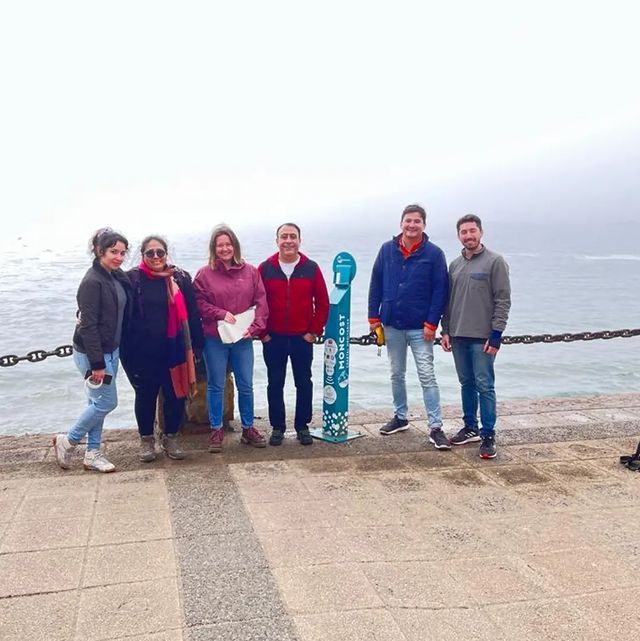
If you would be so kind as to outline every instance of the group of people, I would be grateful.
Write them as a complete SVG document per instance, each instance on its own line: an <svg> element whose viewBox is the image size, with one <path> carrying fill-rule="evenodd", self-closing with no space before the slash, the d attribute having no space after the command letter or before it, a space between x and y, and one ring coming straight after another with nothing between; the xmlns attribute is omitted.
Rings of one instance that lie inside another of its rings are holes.
<svg viewBox="0 0 640 641"><path fill-rule="evenodd" d="M299 443L311 446L313 344L327 322L330 301L320 266L300 252L301 230L295 223L284 223L276 229L277 252L255 268L243 259L237 235L225 224L214 228L209 244L209 261L194 277L170 262L166 239L152 234L141 241L139 265L125 273L121 268L129 248L127 238L109 228L100 229L91 240L92 263L77 292L78 314L73 341L75 363L85 380L88 405L68 432L54 436L55 457L62 468L69 469L73 450L86 436L85 469L111 473L115 468L100 449L104 419L117 405L116 378L120 360L135 393L135 413L140 439L140 461L151 462L157 457L154 432L158 398L161 393L164 430L160 445L169 459L185 458L178 439L187 398L195 391L195 358L202 354L207 372L207 399L210 428L209 452L223 451L223 401L227 372L232 371L236 382L243 444L265 448L266 438L254 425L253 338L261 339L266 370L271 446L281 445L286 431L284 388L288 361L291 365L296 391L294 426ZM493 365L510 309L509 270L504 258L482 245L482 223L476 215L463 216L457 223L457 235L464 248L448 269L444 254L426 235L426 212L416 203L402 210L401 233L381 246L371 273L368 311L370 330L384 330L390 367L394 417L379 430L385 436L408 429L408 406L405 380L407 347L412 350L427 412L430 442L440 449L481 440L480 457L493 458L496 454L495 438L496 406ZM452 352L461 387L464 427L450 439L444 434L438 384L434 374L433 345L438 325L442 327L441 347Z"/></svg>
<svg viewBox="0 0 640 641"><path fill-rule="evenodd" d="M116 378L120 360L135 393L134 409L140 438L140 461L151 462L157 457L154 432L158 398L161 393L164 425L161 447L169 459L185 458L177 436L183 420L186 399L192 396L196 384L195 358L202 354L207 372L207 402L210 427L209 452L222 452L224 433L222 426L224 390L228 371L234 372L242 430L241 442L254 447L266 447L266 438L254 425L253 369L254 365L253 338L261 339L268 376L269 417L272 428L269 444L281 445L286 429L284 390L287 362L291 361L296 390L294 424L300 444L311 445L313 341L321 334L328 317L329 303L326 285L318 265L300 252L301 230L294 222L278 226L276 237L278 251L257 268L243 260L238 236L226 225L215 227L209 243L209 260L192 279L187 272L170 263L166 239L152 234L141 241L139 265L125 273L121 268L130 246L125 236L107 227L96 232L90 243L93 262L80 284L77 295L78 313L73 342L75 363L84 378L88 405L67 434L56 434L53 441L57 462L64 469L70 468L73 449L86 437L87 445L83 462L85 469L108 473L116 469L100 449L104 418L117 407ZM234 336L223 330L237 325L243 328Z"/></svg>

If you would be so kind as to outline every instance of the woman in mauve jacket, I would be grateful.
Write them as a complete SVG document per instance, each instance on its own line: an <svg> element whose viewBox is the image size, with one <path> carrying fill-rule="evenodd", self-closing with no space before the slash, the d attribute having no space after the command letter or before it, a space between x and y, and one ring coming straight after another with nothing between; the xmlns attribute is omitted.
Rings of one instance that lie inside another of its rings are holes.
<svg viewBox="0 0 640 641"><path fill-rule="evenodd" d="M244 261L241 256L240 244L236 235L229 227L222 225L214 228L209 245L209 264L199 270L194 280L197 301L202 320L205 338L204 355L208 381L207 396L210 426L212 430L209 443L209 452L222 452L223 435L222 422L224 389L228 363L233 372L238 392L238 401L242 427L241 442L254 447L266 447L265 438L254 426L253 369L254 365L253 338L261 335L265 331L268 314L265 289L257 269ZM218 322L223 321L231 325L236 323L235 315L245 312L254 307L254 318L240 339L230 343L223 342L218 331Z"/></svg>

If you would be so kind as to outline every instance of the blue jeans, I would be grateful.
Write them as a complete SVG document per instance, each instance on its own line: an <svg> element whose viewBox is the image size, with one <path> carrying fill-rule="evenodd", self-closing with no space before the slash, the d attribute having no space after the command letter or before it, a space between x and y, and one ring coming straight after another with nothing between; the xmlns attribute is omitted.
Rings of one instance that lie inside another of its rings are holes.
<svg viewBox="0 0 640 641"><path fill-rule="evenodd" d="M101 444L101 436L105 417L117 407L117 399L116 378L119 362L119 350L117 349L113 352L104 354L106 373L112 375L111 383L102 385L96 389L85 388L88 400L88 405L75 424L66 435L71 443L78 443L87 435L87 449L99 449ZM86 354L74 350L73 357L75 364L84 378L86 372L91 369L90 363Z"/></svg>
<svg viewBox="0 0 640 641"><path fill-rule="evenodd" d="M284 396L284 388L286 376L287 363L290 358L296 391L296 399L294 425L296 431L306 430L312 418L312 400L313 392L312 373L313 345L305 340L302 335L288 336L276 334L271 334L271 339L263 344L263 353L265 364L267 368L268 384L267 388L268 406L270 424L274 429L285 430L286 426L286 420Z"/></svg>
<svg viewBox="0 0 640 641"><path fill-rule="evenodd" d="M424 340L423 330L400 330L385 325L384 330L388 356L391 370L391 379L394 413L399 419L406 419L408 414L407 393L405 379L407 360L407 347L411 348L423 394L424 403L427 413L429 428L433 429L442 428L442 418L439 389L436 381L434 369L433 343Z"/></svg>
<svg viewBox="0 0 640 641"><path fill-rule="evenodd" d="M228 344L222 342L218 337L206 337L203 353L207 372L207 396L209 419L212 429L220 429L222 425L224 391L228 362L231 366L238 392L238 402L242 428L245 429L253 426L254 418L253 373L254 362L253 341L249 339L243 339L235 343Z"/></svg>
<svg viewBox="0 0 640 641"><path fill-rule="evenodd" d="M478 430L478 420L477 415L479 406L481 426L480 432L481 436L493 435L495 430L496 416L496 403L494 367L495 356L487 354L483 350L486 341L482 339L451 337L452 350L457 373L461 387L461 395L464 423L466 427Z"/></svg>

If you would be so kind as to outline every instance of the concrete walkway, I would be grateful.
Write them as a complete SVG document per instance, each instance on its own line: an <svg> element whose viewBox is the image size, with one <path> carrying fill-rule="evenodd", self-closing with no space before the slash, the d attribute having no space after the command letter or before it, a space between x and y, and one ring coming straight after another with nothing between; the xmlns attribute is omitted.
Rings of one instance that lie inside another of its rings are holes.
<svg viewBox="0 0 640 641"><path fill-rule="evenodd" d="M228 434L223 456L204 452L207 434L197 432L183 437L190 459L140 464L136 457L136 435L130 431L107 432L106 449L120 471L110 475L82 472L79 457L73 470L65 473L56 466L48 436L0 437L0 637L1 641L63 640L196 641L213 640L386 641L556 639L607 640L636 632L640 599L640 476L619 466L618 455L633 452L640 436L640 394L501 404L497 460L479 460L476 444L442 453L426 445L424 416L416 415L409 431L384 438L377 433L388 413L362 412L350 422L367 436L339 446L318 442L303 448L291 437L279 448L251 449L238 445L238 434ZM457 408L446 408L446 430L451 434L460 427Z"/></svg>

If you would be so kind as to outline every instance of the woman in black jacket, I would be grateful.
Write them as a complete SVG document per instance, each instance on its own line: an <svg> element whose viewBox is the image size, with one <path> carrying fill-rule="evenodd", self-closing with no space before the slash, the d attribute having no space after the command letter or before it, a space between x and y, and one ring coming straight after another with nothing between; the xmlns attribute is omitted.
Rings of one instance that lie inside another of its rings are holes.
<svg viewBox="0 0 640 641"><path fill-rule="evenodd" d="M69 469L71 454L76 445L87 435L87 447L84 459L84 469L110 473L116 468L101 452L101 436L105 417L117 407L116 377L119 363L119 346L125 324L131 290L127 277L120 268L128 249L128 242L125 237L109 228L98 230L90 242L94 258L93 264L84 277L77 292L78 319L73 341L75 363L85 379L88 405L76 423L67 434L57 434L53 440L57 463L64 469Z"/></svg>
<svg viewBox="0 0 640 641"><path fill-rule="evenodd" d="M194 350L202 350L203 334L190 275L185 271L168 263L167 243L161 236L150 235L143 240L141 246L141 264L127 273L133 292L132 314L124 340L123 353L123 365L135 393L135 413L141 440L140 461L151 462L156 458L154 435L157 397L162 389L164 425L161 447L169 458L180 459L185 457L179 446L177 438L183 417L186 398L192 394L195 382Z"/></svg>

